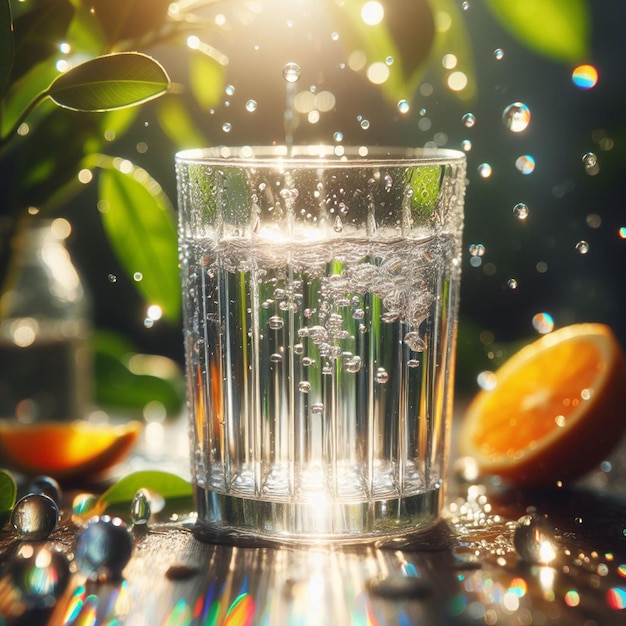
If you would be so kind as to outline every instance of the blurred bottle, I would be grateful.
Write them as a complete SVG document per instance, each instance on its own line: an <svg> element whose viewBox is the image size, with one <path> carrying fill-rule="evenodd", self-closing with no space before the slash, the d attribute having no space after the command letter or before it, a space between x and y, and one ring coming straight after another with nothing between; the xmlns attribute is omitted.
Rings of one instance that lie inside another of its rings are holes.
<svg viewBox="0 0 626 626"><path fill-rule="evenodd" d="M69 222L63 219L48 220L34 219L13 238L11 259L5 279L4 291L0 297L0 418L15 418L24 423L50 420L63 421L84 418L90 408L92 379L91 356L89 346L91 327L91 311L90 302L64 242L72 231Z"/></svg>

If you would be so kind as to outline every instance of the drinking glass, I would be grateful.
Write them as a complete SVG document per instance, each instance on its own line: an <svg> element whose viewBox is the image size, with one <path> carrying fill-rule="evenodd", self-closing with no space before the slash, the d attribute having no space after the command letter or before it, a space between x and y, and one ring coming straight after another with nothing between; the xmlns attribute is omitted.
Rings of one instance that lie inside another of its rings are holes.
<svg viewBox="0 0 626 626"><path fill-rule="evenodd" d="M287 148L272 146L189 150L176 156L191 461L198 513L196 536L211 541L358 542L395 537L430 527L439 519L443 496L452 405L465 179L465 156L452 150L302 146Z"/></svg>

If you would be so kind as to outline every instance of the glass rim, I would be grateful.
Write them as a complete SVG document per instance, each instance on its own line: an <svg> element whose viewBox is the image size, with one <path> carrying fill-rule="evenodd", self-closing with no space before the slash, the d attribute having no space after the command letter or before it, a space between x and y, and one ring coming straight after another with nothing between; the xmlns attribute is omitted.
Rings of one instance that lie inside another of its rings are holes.
<svg viewBox="0 0 626 626"><path fill-rule="evenodd" d="M279 145L254 146L250 145L234 146L221 145L212 147L181 150L175 154L176 164L197 165L217 165L271 167L285 165L307 167L356 167L430 165L460 164L466 161L466 154L459 150L435 147L375 146L350 146L320 144L296 145L291 147Z"/></svg>

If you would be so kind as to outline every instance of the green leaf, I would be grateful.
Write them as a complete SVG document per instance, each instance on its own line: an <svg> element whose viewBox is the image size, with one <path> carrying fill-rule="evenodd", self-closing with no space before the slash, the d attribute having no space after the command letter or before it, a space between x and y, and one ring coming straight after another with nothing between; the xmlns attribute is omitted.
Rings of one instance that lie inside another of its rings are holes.
<svg viewBox="0 0 626 626"><path fill-rule="evenodd" d="M330 2L329 7L333 12L333 23L337 23L342 34L342 39L348 47L348 52L358 48L365 52L368 66L375 62L386 62L387 57L395 60L389 67L389 77L381 86L384 94L393 101L410 96L417 86L428 59L435 34L433 15L427 0L400 0L385 4L385 19L375 25L368 25L362 20L361 13L364 4L363 0L344 0L340 2Z"/></svg>
<svg viewBox="0 0 626 626"><path fill-rule="evenodd" d="M208 141L204 137L203 133L194 123L189 113L189 108L179 97L168 94L159 100L156 109L156 114L159 124L160 129L164 132L172 143L180 149L197 147L201 145L208 145Z"/></svg>
<svg viewBox="0 0 626 626"><path fill-rule="evenodd" d="M575 63L585 59L589 56L591 23L591 13L588 0L526 0L519 2L508 0L487 0L486 4L505 28L526 46L538 53L559 61Z"/></svg>
<svg viewBox="0 0 626 626"><path fill-rule="evenodd" d="M109 43L113 43L127 39L135 39L154 32L165 22L171 0L91 0L93 11Z"/></svg>
<svg viewBox="0 0 626 626"><path fill-rule="evenodd" d="M438 74L442 82L447 85L449 70L444 69L441 60L445 54L453 54L458 61L453 71L463 73L467 79L467 85L463 90L453 92L460 100L472 100L476 94L476 80L472 44L465 23L463 14L456 0L429 0L436 19L437 35L431 51L431 57L434 61L433 68Z"/></svg>
<svg viewBox="0 0 626 626"><path fill-rule="evenodd" d="M98 405L119 410L142 411L149 402L161 402L169 415L178 415L184 403L184 378L181 370L176 362L166 357L161 356L138 354L134 347L117 334L98 330L93 340L95 372L95 400Z"/></svg>
<svg viewBox="0 0 626 626"><path fill-rule="evenodd" d="M197 50L191 50L189 60L189 84L191 91L201 108L208 110L218 104L222 98L224 87L224 67L210 57Z"/></svg>
<svg viewBox="0 0 626 626"><path fill-rule="evenodd" d="M0 0L0 95L2 95L8 83L11 73L13 58L13 38L11 10L9 0Z"/></svg>
<svg viewBox="0 0 626 626"><path fill-rule="evenodd" d="M165 316L173 320L178 319L180 312L181 289L178 273L177 230L172 206L156 181L145 171L126 162L116 161L119 166L125 168L123 172L111 162L105 161L100 163L101 171L99 185L100 200L106 208L101 214L104 227L114 252L130 277L138 273L143 277L134 283L147 302L161 307Z"/></svg>
<svg viewBox="0 0 626 626"><path fill-rule="evenodd" d="M149 56L139 53L125 52L106 55L89 60L77 66L55 79L48 89L47 94L60 106L79 111L104 111L136 105L153 99L166 92L169 86L169 79L163 67Z"/></svg>
<svg viewBox="0 0 626 626"><path fill-rule="evenodd" d="M16 501L17 489L15 480L12 474L8 471L4 469L0 469L0 529L8 520Z"/></svg>
<svg viewBox="0 0 626 626"><path fill-rule="evenodd" d="M25 74L34 65L48 59L53 67L56 60L51 57L58 54L59 43L65 40L67 31L74 14L74 8L68 0L40 0L36 3L28 3L31 8L14 19L14 49L13 80Z"/></svg>
<svg viewBox="0 0 626 626"><path fill-rule="evenodd" d="M159 494L165 499L191 499L193 493L191 483L172 473L155 470L146 470L132 473L122 478L99 497L92 507L80 513L80 517L87 518L97 515L101 515L108 507L123 504L130 504L135 494L141 489L146 489Z"/></svg>

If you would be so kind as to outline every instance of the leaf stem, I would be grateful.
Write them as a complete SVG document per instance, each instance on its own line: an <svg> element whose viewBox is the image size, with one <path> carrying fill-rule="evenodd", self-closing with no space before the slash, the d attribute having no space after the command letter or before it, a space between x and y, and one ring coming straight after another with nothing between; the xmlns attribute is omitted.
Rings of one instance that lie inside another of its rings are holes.
<svg viewBox="0 0 626 626"><path fill-rule="evenodd" d="M0 137L0 148L2 148L8 144L16 133L21 125L35 108L48 96L48 90L45 90L36 95L34 99L26 106L20 115L16 120L13 126L4 137Z"/></svg>

